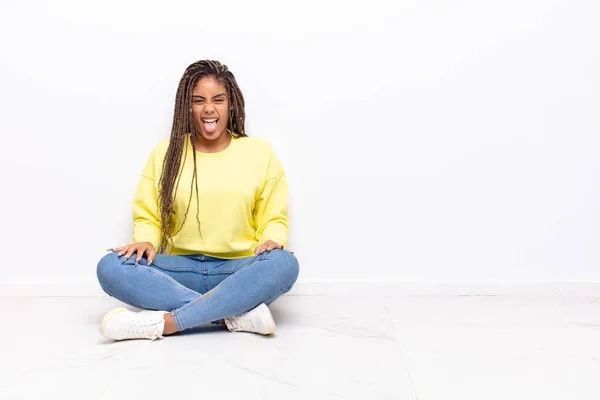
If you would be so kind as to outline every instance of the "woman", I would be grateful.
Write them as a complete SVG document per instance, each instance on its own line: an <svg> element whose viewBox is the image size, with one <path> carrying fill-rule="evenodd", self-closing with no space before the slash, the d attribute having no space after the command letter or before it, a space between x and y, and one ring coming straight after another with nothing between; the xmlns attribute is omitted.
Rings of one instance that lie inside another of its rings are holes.
<svg viewBox="0 0 600 400"><path fill-rule="evenodd" d="M271 334L275 332L275 324L267 306L292 287L298 276L298 261L292 253L285 250L289 231L288 210L288 189L285 174L272 148L266 141L247 137L244 128L245 116L243 96L233 75L226 66L216 61L203 60L189 65L180 81L177 93L171 139L162 141L155 147L143 170L133 202L133 244L111 249L98 263L96 274L105 293L144 311L134 312L121 307L108 312L101 321L100 333L114 340L144 338L152 340L210 322L226 325L229 330ZM188 218L195 213L195 220Z"/></svg>

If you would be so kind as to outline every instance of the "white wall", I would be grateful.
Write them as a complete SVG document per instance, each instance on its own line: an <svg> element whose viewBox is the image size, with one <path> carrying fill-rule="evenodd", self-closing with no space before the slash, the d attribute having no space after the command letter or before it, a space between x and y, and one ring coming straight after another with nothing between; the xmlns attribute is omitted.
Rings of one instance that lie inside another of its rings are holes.
<svg viewBox="0 0 600 400"><path fill-rule="evenodd" d="M422 1L301 1L296 7L280 1L108 1L92 3L72 0L45 2L8 0L0 4L0 130L2 195L0 205L2 211L0 283L95 283L95 264L108 247L129 243L131 232L131 200L144 163L156 142L169 136L176 86L186 66L200 59L217 59L227 64L236 76L247 100L248 134L271 141L287 171L291 188L292 233L290 246L302 262L302 281L326 280L495 281L600 280L600 156L600 94L599 7L594 0Z"/></svg>

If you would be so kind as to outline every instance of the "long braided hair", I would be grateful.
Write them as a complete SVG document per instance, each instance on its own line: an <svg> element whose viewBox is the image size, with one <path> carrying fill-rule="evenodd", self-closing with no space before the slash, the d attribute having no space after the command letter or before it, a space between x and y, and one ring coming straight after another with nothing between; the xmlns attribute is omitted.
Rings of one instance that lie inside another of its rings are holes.
<svg viewBox="0 0 600 400"><path fill-rule="evenodd" d="M227 129L232 136L239 137L247 136L244 129L245 119L245 105L244 98L234 76L225 65L213 60L200 60L188 66L180 80L176 96L172 131L169 144L162 167L162 172L159 184L158 206L159 208L162 237L158 253L164 253L169 240L173 246L173 237L182 229L190 207L194 187L198 199L198 186L196 162L196 152L192 151L194 165L191 185L189 202L180 228L175 234L171 235L172 227L172 208L181 176L179 172L183 150L186 143L186 135L189 135L193 147L198 133L193 120L192 109L192 95L195 84L204 77L213 77L226 87L230 109L228 118ZM197 207L196 218L201 238L201 224L199 218L199 201ZM184 164L187 156L187 146L183 162Z"/></svg>

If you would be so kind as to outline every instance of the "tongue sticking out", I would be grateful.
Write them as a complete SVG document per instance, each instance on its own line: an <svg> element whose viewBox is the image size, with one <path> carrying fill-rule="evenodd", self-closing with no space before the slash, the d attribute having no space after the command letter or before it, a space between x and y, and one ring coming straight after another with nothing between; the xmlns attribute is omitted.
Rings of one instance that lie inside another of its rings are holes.
<svg viewBox="0 0 600 400"><path fill-rule="evenodd" d="M213 133L216 129L217 120L213 122L203 122L205 129L208 133Z"/></svg>

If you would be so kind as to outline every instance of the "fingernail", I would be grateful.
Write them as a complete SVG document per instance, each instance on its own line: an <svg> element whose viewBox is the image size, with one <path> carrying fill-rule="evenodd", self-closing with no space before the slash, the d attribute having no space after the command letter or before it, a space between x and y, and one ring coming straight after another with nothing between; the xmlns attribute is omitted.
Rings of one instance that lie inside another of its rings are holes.
<svg viewBox="0 0 600 400"><path fill-rule="evenodd" d="M134 265L137 266L139 265L139 263L137 260Z"/></svg>
<svg viewBox="0 0 600 400"><path fill-rule="evenodd" d="M106 251L112 251L112 248L107 248Z"/></svg>

